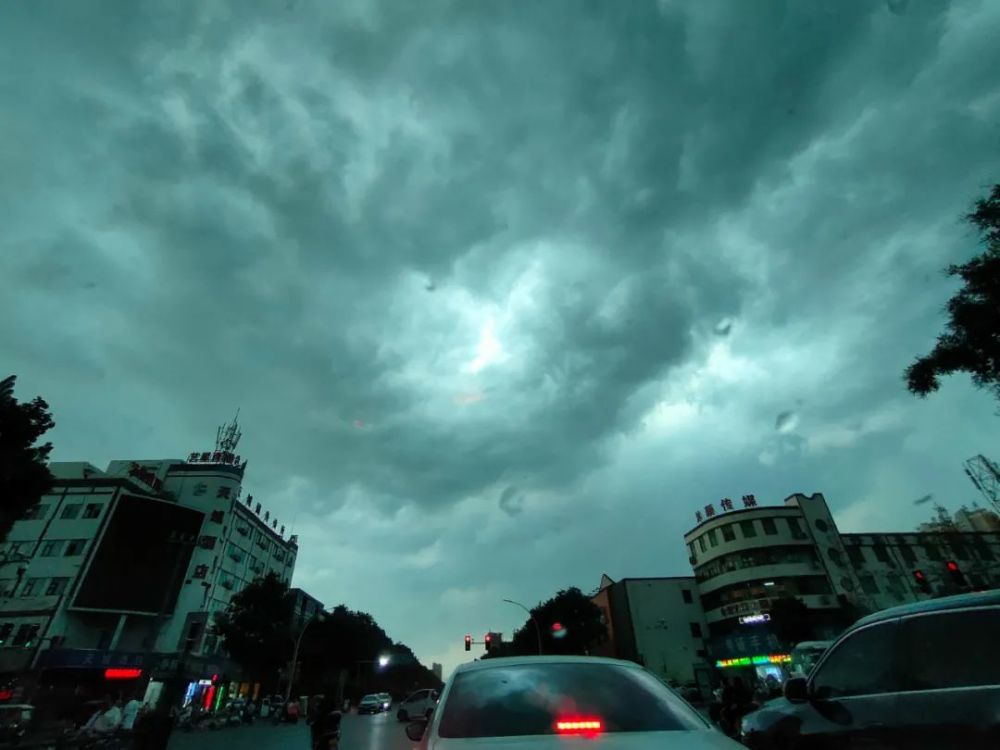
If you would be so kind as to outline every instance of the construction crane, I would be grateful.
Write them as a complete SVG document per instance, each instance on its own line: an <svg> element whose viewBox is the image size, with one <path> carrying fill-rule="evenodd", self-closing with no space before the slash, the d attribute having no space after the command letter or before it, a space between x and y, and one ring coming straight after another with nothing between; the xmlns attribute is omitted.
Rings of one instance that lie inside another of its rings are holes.
<svg viewBox="0 0 1000 750"><path fill-rule="evenodd" d="M966 474L996 512L1000 513L1000 468L993 462L982 455L978 455L965 461L963 465Z"/></svg>

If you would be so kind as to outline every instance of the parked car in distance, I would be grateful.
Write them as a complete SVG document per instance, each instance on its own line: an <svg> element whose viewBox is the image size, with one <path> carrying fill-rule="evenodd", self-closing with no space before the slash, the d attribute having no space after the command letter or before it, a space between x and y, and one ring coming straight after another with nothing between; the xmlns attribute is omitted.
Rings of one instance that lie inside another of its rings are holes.
<svg viewBox="0 0 1000 750"><path fill-rule="evenodd" d="M384 702L378 694L370 694L364 696L358 704L357 714L375 714L380 713L386 710L383 706Z"/></svg>
<svg viewBox="0 0 1000 750"><path fill-rule="evenodd" d="M384 692L376 694L382 700L383 704L383 710L387 711L390 709L392 702L391 694Z"/></svg>
<svg viewBox="0 0 1000 750"><path fill-rule="evenodd" d="M412 693L402 701L397 712L397 719L404 722L429 716L437 705L438 691L431 689L420 689Z"/></svg>
<svg viewBox="0 0 1000 750"><path fill-rule="evenodd" d="M784 695L742 718L741 739L750 748L855 748L925 750L936 748L961 748L965 750L1000 748L1000 662L996 652L996 639L1000 629L1000 590L928 600L887 609L859 620L831 645L807 677L791 677L784 684Z"/></svg>
<svg viewBox="0 0 1000 750"><path fill-rule="evenodd" d="M489 659L460 665L449 679L430 718L408 724L405 734L423 750L473 750L493 745L529 750L564 750L583 741L608 750L638 750L642 748L682 748L686 750L737 750L739 745L722 734L655 675L635 663L595 657L563 656L537 656Z"/></svg>

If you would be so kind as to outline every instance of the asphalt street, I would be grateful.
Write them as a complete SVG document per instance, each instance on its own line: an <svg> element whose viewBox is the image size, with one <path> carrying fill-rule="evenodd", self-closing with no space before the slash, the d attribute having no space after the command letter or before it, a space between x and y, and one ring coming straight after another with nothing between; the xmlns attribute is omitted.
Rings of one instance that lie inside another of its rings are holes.
<svg viewBox="0 0 1000 750"><path fill-rule="evenodd" d="M259 722L252 726L244 726L213 730L200 730L188 733L174 731L168 750L309 750L309 727L303 722L293 725L274 726L269 722ZM395 706L391 713L360 716L352 714L346 715L343 720L340 746L342 750L412 750L413 744L406 736L404 731L405 725L395 720Z"/></svg>

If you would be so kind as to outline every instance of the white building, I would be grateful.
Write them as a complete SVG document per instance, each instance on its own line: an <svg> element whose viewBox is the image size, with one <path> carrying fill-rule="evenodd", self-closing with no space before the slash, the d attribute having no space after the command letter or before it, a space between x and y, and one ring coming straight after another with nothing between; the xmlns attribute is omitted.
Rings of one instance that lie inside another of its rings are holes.
<svg viewBox="0 0 1000 750"><path fill-rule="evenodd" d="M644 665L665 680L681 685L695 681L701 672L707 672L710 667L705 649L706 623L693 577L627 578L616 581L604 574L598 591L591 600L600 607L608 635L607 641L592 646L591 654L631 660Z"/></svg>
<svg viewBox="0 0 1000 750"><path fill-rule="evenodd" d="M857 608L870 611L943 594L1000 586L1000 533L980 531L949 531L858 534L840 534L822 493L808 496L796 493L775 506L758 506L753 496L745 496L741 508L724 499L718 510L711 506L698 514L698 524L684 535L709 631L708 652L717 664L746 659L764 661L792 644L777 643L768 620L772 604L779 598L795 597L809 608L809 622L817 638L833 637L846 624L845 619Z"/></svg>
<svg viewBox="0 0 1000 750"><path fill-rule="evenodd" d="M287 583L292 579L298 542L251 497L241 498L245 463L231 452L239 438L235 423L220 433L216 451L192 454L187 459L115 460L103 472L87 462L52 463L55 484L29 517L15 523L0 555L0 633L5 636L0 652L0 672L12 675L36 666L43 670L42 680L67 685L84 681L98 687L107 669L118 670L116 677L141 672L141 678L174 676L183 671L191 680L232 670L209 631L212 614L226 607L234 594L255 578L272 572Z"/></svg>

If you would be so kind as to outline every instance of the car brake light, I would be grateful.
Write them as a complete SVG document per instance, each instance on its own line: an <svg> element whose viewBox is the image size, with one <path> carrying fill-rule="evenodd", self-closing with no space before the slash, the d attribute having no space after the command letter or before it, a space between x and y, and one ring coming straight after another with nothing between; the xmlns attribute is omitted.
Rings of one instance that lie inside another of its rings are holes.
<svg viewBox="0 0 1000 750"><path fill-rule="evenodd" d="M593 718L575 718L573 719L558 720L556 723L556 730L560 733L595 733L603 731L603 721Z"/></svg>

